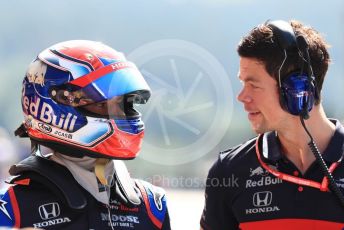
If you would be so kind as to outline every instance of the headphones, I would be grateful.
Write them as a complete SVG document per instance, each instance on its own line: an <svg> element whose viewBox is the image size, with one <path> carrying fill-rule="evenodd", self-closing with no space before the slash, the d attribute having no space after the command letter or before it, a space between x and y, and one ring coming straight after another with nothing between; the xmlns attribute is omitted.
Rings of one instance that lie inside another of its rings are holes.
<svg viewBox="0 0 344 230"><path fill-rule="evenodd" d="M275 21L269 21L265 24L272 29L273 34L277 39L278 44L284 53L284 58L278 70L278 80L280 96L280 104L283 109L293 115L301 116L304 120L309 118L309 113L312 109L316 100L320 99L319 98L315 85L315 81L309 55L307 40L302 36L296 37L292 27L288 22L280 20ZM288 54L297 54L300 60L299 69L290 73L285 76L281 76L281 71L288 57Z"/></svg>

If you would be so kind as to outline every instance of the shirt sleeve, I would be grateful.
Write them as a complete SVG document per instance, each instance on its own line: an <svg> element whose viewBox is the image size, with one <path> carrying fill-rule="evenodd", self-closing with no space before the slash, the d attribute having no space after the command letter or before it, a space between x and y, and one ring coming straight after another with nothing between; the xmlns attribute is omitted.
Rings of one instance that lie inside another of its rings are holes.
<svg viewBox="0 0 344 230"><path fill-rule="evenodd" d="M238 224L235 218L231 208L230 202L230 184L228 182L231 178L228 173L224 175L223 165L220 159L212 166L209 172L206 183L205 196L205 204L200 222L201 226L204 230L230 230L239 229Z"/></svg>

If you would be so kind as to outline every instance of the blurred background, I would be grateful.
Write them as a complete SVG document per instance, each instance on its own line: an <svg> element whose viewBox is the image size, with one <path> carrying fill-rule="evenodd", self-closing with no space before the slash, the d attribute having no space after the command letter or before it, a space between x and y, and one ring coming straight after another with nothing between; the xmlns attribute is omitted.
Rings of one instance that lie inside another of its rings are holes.
<svg viewBox="0 0 344 230"><path fill-rule="evenodd" d="M254 136L250 129L244 110L235 98L240 89L241 85L237 78L239 60L236 53L236 47L240 39L255 26L269 19L296 19L314 27L320 32L331 46L330 53L332 61L322 92L325 109L329 117L344 118L344 106L342 102L344 81L344 2L340 0L320 1L301 1L293 0L277 3L271 0L206 0L112 1L82 0L66 1L36 0L28 1L24 0L4 1L0 2L0 165L0 181L6 177L9 165L29 155L29 141L15 138L13 132L23 120L20 106L21 83L28 65L40 51L60 41L81 39L101 41L122 52L139 67L154 92L149 103L137 108L142 112L146 127L146 136L140 157L127 163L133 177L144 179L167 189L172 221L174 229L197 229L204 202L203 194L205 180L208 171L220 151L225 150ZM1 182L0 187L6 186Z"/></svg>

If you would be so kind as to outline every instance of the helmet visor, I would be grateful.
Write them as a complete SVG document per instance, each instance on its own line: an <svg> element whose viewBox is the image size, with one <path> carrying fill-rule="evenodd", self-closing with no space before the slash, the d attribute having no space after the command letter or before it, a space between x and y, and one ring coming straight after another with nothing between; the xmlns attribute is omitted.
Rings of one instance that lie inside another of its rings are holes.
<svg viewBox="0 0 344 230"><path fill-rule="evenodd" d="M82 79L75 79L80 82L83 80L87 82L87 84L81 88L73 85L73 81L61 88L57 89L52 89L51 94L52 98L56 101L63 104L70 105L74 107L83 106L100 102L106 101L119 96L130 95L127 100L132 100L133 103L140 104L146 103L150 96L150 89L143 77L136 67L129 67L127 68L123 68L106 74L95 79L91 79L88 75L83 76ZM80 89L75 90L76 87Z"/></svg>

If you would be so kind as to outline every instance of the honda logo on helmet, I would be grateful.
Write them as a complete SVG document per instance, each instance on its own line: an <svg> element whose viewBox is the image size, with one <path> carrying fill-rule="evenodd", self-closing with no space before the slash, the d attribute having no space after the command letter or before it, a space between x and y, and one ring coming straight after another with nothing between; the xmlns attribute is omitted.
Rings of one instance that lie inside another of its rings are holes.
<svg viewBox="0 0 344 230"><path fill-rule="evenodd" d="M60 209L59 204L55 202L56 203L50 203L42 205L39 208L39 213L42 220L46 220L58 217L60 214Z"/></svg>
<svg viewBox="0 0 344 230"><path fill-rule="evenodd" d="M253 195L253 205L256 207L262 207L270 205L272 201L272 193L269 191L264 191L262 192L258 192Z"/></svg>

